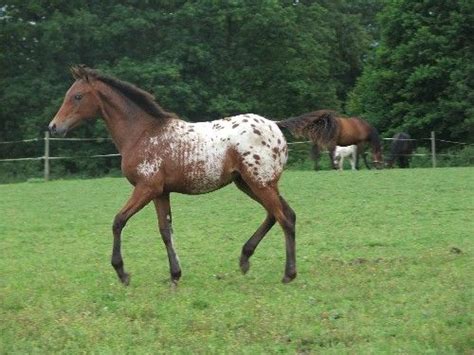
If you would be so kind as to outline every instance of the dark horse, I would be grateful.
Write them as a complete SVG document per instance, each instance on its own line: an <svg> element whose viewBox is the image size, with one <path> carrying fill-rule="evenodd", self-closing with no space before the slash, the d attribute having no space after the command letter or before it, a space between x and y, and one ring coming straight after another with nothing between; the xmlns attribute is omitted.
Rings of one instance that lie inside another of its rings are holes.
<svg viewBox="0 0 474 355"><path fill-rule="evenodd" d="M383 163L381 141L377 130L364 120L356 117L346 118L339 117L334 111L326 110L319 110L277 122L277 124L280 128L289 130L291 134L297 137L309 139L313 144L311 153L314 159L319 159L319 151L323 148L327 148L330 155L330 160L333 168L335 169L333 155L336 145L340 146L357 145L358 152L363 152L363 144L370 143L372 150L372 161L376 168L383 168ZM370 167L366 160L365 155L363 155L366 164L369 169Z"/></svg>
<svg viewBox="0 0 474 355"><path fill-rule="evenodd" d="M408 133L401 132L394 135L392 139L391 147L390 151L390 155L386 162L386 166L390 168L394 166L396 160L400 168L409 168L410 157L414 149L414 142Z"/></svg>
<svg viewBox="0 0 474 355"><path fill-rule="evenodd" d="M134 187L131 197L115 217L113 224L113 250L111 262L121 282L128 285L130 276L125 272L121 251L121 232L128 220L150 202L154 201L159 223L159 230L167 251L172 282L176 284L182 273L172 240L172 223L170 203L170 193L201 194L219 189L232 182L241 190L264 207L268 213L262 224L243 246L240 258L240 268L244 274L249 270L249 259L262 239L277 221L284 231L286 246L286 261L283 282L290 282L296 277L295 244L295 213L278 192L278 182L287 159L287 145L282 133L274 122L254 114L246 114L209 122L189 123L162 109L155 101L152 95L132 85L82 66L72 68L72 74L76 80L67 92L61 107L49 126L51 133L64 135L85 120L99 116L103 118L116 146L122 157L121 166L124 175Z"/></svg>

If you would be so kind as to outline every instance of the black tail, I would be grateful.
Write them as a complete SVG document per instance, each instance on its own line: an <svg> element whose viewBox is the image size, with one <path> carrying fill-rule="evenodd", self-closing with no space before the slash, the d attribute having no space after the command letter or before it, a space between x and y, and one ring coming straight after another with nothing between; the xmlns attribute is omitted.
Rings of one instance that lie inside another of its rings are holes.
<svg viewBox="0 0 474 355"><path fill-rule="evenodd" d="M335 112L327 110L320 110L301 115L301 116L289 118L275 123L282 129L287 129L293 136L303 138L309 139L316 145L320 147L325 147L331 144L333 144L336 137L338 127L338 123Z"/></svg>

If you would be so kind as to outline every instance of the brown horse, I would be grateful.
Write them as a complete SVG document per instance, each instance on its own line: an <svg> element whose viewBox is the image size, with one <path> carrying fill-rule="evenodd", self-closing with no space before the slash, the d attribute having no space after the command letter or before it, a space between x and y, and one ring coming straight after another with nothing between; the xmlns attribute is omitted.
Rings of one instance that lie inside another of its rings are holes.
<svg viewBox="0 0 474 355"><path fill-rule="evenodd" d="M232 182L241 190L264 207L267 213L266 219L257 230L243 246L240 258L240 268L244 274L249 270L249 259L264 236L277 221L284 231L286 243L286 262L283 282L289 282L296 277L295 244L295 213L280 195L277 184L287 159L287 145L283 135L274 122L254 114L245 114L209 122L189 123L162 109L150 94L132 85L82 66L72 68L72 75L76 80L67 92L61 107L49 126L50 132L63 135L85 120L99 116L103 118L116 146L122 157L122 172L134 187L132 196L116 216L113 223L113 250L111 262L121 282L128 285L130 276L125 272L121 251L121 233L128 219L150 202L154 201L159 223L159 229L168 254L172 282L176 284L182 273L172 240L172 224L170 202L170 193L200 194L219 189Z"/></svg>
<svg viewBox="0 0 474 355"><path fill-rule="evenodd" d="M293 136L309 139L313 142L312 153L313 158L318 159L320 149L325 148L329 150L331 165L335 168L333 155L336 145L342 146L357 145L358 152L362 152L364 143L370 143L372 150L372 156L373 164L378 168L383 168L383 163L381 141L376 129L363 119L357 117L345 118L339 117L334 111L326 110L319 110L277 122L278 126L283 129L288 129ZM364 155L363 156L367 167L370 168Z"/></svg>

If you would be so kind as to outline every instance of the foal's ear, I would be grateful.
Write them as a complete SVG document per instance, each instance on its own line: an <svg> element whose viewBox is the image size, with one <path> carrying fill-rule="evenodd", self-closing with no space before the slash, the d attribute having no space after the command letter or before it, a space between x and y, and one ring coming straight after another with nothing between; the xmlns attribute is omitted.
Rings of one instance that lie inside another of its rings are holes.
<svg viewBox="0 0 474 355"><path fill-rule="evenodd" d="M79 65L76 65L71 67L70 70L72 75L74 79L82 79L88 82L89 82L89 78L88 73L86 68L88 68L83 64Z"/></svg>
<svg viewBox="0 0 474 355"><path fill-rule="evenodd" d="M78 67L76 66L71 66L70 69L71 74L73 78L77 80L77 79L81 78L79 76Z"/></svg>

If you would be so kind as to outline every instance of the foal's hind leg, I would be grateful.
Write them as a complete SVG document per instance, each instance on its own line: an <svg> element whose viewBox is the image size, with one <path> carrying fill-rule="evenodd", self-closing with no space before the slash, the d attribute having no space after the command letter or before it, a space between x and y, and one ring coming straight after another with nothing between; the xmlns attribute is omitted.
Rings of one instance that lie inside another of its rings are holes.
<svg viewBox="0 0 474 355"><path fill-rule="evenodd" d="M171 211L169 198L169 194L166 194L154 199L155 206L158 217L160 234L165 245L168 255L171 278L171 281L176 285L181 275L181 270L176 252L175 253L173 242L173 235Z"/></svg>
<svg viewBox="0 0 474 355"><path fill-rule="evenodd" d="M121 253L121 232L129 219L132 216L152 200L152 194L151 190L145 187L137 185L134 190L132 195L125 205L115 217L112 228L114 237L111 263L115 270L120 280L123 284L128 285L130 276L124 269L124 265Z"/></svg>
<svg viewBox="0 0 474 355"><path fill-rule="evenodd" d="M351 166L351 170L356 170L356 164L357 154L357 150L353 152L352 151L350 158L349 158Z"/></svg>
<svg viewBox="0 0 474 355"><path fill-rule="evenodd" d="M275 217L267 212L266 218L257 230L249 239L243 246L240 258L240 268L244 275L248 271L250 266L249 259L253 254L256 248L260 242L268 232L272 228L276 221ZM255 195L244 181L240 177L234 181L238 188L249 196L256 201L262 204L262 203Z"/></svg>
<svg viewBox="0 0 474 355"><path fill-rule="evenodd" d="M265 208L269 215L273 216L281 226L285 234L286 254L285 272L282 281L285 283L292 281L296 276L295 237L295 228L296 216L294 212L283 198L279 194L276 186L259 187L256 185L251 183L247 183L253 193Z"/></svg>

